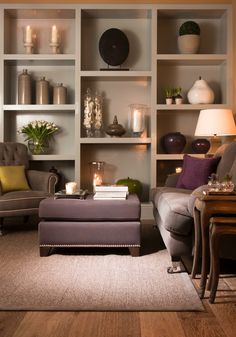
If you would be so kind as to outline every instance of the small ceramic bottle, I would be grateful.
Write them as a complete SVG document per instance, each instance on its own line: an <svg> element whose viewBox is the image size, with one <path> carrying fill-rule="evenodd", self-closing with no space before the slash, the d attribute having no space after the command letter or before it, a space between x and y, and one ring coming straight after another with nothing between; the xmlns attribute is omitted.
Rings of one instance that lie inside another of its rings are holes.
<svg viewBox="0 0 236 337"><path fill-rule="evenodd" d="M58 83L53 89L53 104L66 104L67 89L62 83Z"/></svg>
<svg viewBox="0 0 236 337"><path fill-rule="evenodd" d="M27 69L23 69L23 71L18 77L18 104L31 104L31 77L28 73Z"/></svg>
<svg viewBox="0 0 236 337"><path fill-rule="evenodd" d="M36 84L36 104L49 104L49 83L46 79L45 81L45 77L43 77L43 78L37 81Z"/></svg>

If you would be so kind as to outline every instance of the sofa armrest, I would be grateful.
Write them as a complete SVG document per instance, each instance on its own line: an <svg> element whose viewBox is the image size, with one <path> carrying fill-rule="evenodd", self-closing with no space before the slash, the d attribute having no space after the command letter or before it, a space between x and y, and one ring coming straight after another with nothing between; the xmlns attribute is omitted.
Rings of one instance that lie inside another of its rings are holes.
<svg viewBox="0 0 236 337"><path fill-rule="evenodd" d="M192 191L192 192L189 198L188 205L188 209L189 213L193 216L194 205L197 197L197 195L207 189L207 185L203 185L199 187Z"/></svg>
<svg viewBox="0 0 236 337"><path fill-rule="evenodd" d="M43 171L31 170L27 170L26 172L29 184L33 191L34 190L38 190L48 192L54 194L55 192L55 186L58 181L58 176L54 173Z"/></svg>
<svg viewBox="0 0 236 337"><path fill-rule="evenodd" d="M166 180L165 182L165 186L168 187L176 187L177 182L180 175L180 173L175 173L168 175Z"/></svg>

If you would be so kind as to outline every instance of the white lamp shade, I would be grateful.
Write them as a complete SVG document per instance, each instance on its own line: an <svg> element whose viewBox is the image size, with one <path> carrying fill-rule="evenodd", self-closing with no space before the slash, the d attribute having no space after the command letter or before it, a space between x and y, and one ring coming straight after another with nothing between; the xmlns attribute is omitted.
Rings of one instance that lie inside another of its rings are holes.
<svg viewBox="0 0 236 337"><path fill-rule="evenodd" d="M201 110L199 116L195 132L195 136L223 136L236 135L236 127L233 115L232 110L228 109L204 109L206 110Z"/></svg>

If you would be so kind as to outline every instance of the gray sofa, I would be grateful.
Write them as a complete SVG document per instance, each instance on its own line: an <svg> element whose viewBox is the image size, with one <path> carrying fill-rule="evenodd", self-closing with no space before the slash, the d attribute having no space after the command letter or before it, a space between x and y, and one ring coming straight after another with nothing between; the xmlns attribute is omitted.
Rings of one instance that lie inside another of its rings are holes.
<svg viewBox="0 0 236 337"><path fill-rule="evenodd" d="M152 197L154 217L164 242L172 260L173 266L169 271L178 270L179 268L179 262L182 256L187 256L192 255L194 235L193 209L196 196L194 194L195 190L180 189L175 187L179 176L175 174L169 176L164 187L159 187L152 190ZM216 172L221 180L228 173L232 176L232 180L236 185L236 140L231 143L222 145L218 150L215 155L221 157ZM204 188L203 185L197 189L200 190Z"/></svg>

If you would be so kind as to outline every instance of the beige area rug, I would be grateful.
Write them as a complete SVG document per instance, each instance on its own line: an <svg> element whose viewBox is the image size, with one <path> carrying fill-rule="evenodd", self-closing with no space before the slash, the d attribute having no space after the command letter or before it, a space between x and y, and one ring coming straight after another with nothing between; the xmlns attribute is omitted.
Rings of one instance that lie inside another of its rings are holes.
<svg viewBox="0 0 236 337"><path fill-rule="evenodd" d="M154 244L159 245L157 234L150 225L143 238L143 254L139 257L131 257L127 251L114 250L98 251L75 249L57 250L49 257L39 257L37 230L11 231L0 238L0 310L28 310L95 311L200 311L204 309L190 278L187 273L169 274L165 270L170 264L170 259L166 250L149 249Z"/></svg>

